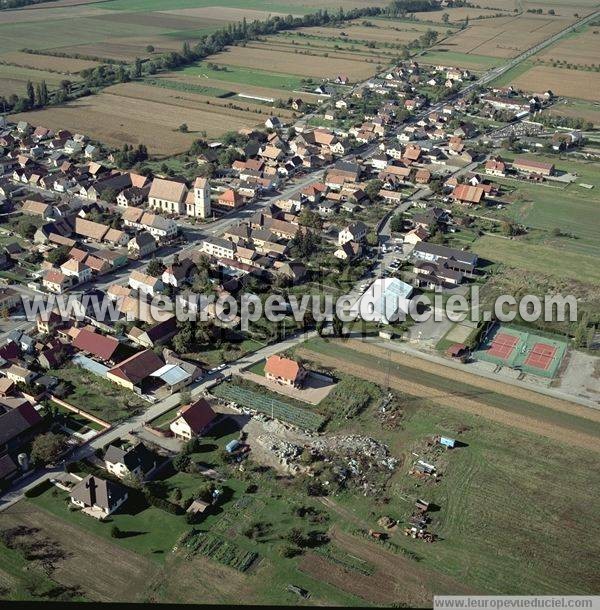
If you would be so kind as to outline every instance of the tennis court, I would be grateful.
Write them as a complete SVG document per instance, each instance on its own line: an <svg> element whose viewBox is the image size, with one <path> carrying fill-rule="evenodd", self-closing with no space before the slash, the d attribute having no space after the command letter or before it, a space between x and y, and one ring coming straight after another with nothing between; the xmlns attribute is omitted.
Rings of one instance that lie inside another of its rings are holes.
<svg viewBox="0 0 600 610"><path fill-rule="evenodd" d="M567 349L567 343L563 340L547 337L499 324L494 324L489 329L474 354L477 359L488 361L501 366L508 366L514 369L541 376L551 378L555 376L559 369Z"/></svg>

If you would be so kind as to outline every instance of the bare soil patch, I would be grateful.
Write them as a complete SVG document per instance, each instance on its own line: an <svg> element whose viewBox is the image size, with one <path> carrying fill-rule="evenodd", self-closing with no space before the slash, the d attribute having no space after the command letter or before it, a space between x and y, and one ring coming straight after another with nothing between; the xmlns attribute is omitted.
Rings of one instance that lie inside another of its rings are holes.
<svg viewBox="0 0 600 610"><path fill-rule="evenodd" d="M145 597L146 587L158 570L158 565L138 555L122 549L90 534L60 519L24 500L0 513L0 528L5 529L21 525L39 529L38 536L55 540L64 551L65 558L57 561L51 578L66 586L79 586L86 596L93 601L114 601L129 602L140 601Z"/></svg>

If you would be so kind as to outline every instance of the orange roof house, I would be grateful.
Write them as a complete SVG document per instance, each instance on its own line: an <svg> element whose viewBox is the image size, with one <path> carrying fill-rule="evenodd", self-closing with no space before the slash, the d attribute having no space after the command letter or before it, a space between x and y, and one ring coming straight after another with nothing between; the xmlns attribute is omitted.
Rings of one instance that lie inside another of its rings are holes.
<svg viewBox="0 0 600 610"><path fill-rule="evenodd" d="M281 357L277 355L268 357L264 368L265 376L269 379L287 385L298 388L302 386L309 372L299 363L291 359Z"/></svg>
<svg viewBox="0 0 600 610"><path fill-rule="evenodd" d="M465 184L460 184L453 189L452 198L457 201L470 205L474 205L480 203L484 195L484 189L479 186L473 186Z"/></svg>

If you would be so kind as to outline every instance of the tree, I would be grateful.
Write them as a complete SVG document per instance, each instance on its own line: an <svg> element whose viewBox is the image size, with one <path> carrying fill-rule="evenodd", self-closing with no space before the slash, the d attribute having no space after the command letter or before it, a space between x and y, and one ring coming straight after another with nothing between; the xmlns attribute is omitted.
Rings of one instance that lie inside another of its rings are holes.
<svg viewBox="0 0 600 610"><path fill-rule="evenodd" d="M31 458L34 463L41 464L51 464L57 461L67 446L67 439L66 435L49 432L37 436L32 443Z"/></svg>
<svg viewBox="0 0 600 610"><path fill-rule="evenodd" d="M587 314L583 314L583 315L575 330L573 340L575 347L579 348L583 347L587 347L588 335L587 326L588 328L588 318Z"/></svg>
<svg viewBox="0 0 600 610"><path fill-rule="evenodd" d="M111 537L117 539L121 537L122 533L119 527L115 525L111 527Z"/></svg>
<svg viewBox="0 0 600 610"><path fill-rule="evenodd" d="M18 223L16 227L16 232L20 234L23 237L29 240L33 239L37 229L36 225L26 218L22 218Z"/></svg>
<svg viewBox="0 0 600 610"><path fill-rule="evenodd" d="M142 74L142 62L140 58L136 58L135 60L134 67L134 77L137 78L141 78Z"/></svg>
<svg viewBox="0 0 600 610"><path fill-rule="evenodd" d="M390 223L390 227L392 232L399 232L403 230L404 224L404 214L400 212L394 215L391 219Z"/></svg>
<svg viewBox="0 0 600 610"><path fill-rule="evenodd" d="M179 453L173 460L173 465L176 470L181 471L186 471L190 466L192 462L190 456L186 454Z"/></svg>
<svg viewBox="0 0 600 610"><path fill-rule="evenodd" d="M182 123L178 128L179 131L183 133L187 133L189 130L188 126L186 123Z"/></svg>
<svg viewBox="0 0 600 610"><path fill-rule="evenodd" d="M148 263L147 270L147 274L148 274L154 277L160 277L166 268L161 258L154 258Z"/></svg>
<svg viewBox="0 0 600 610"><path fill-rule="evenodd" d="M27 97L31 106L33 106L35 102L35 96L34 87L31 81L27 81L26 89L27 93Z"/></svg>
<svg viewBox="0 0 600 610"><path fill-rule="evenodd" d="M69 248L66 246L61 246L51 251L47 256L47 260L55 266L60 266L69 259Z"/></svg>
<svg viewBox="0 0 600 610"><path fill-rule="evenodd" d="M149 53L153 53L155 49L155 47L154 46L149 44L149 45L146 46L146 51Z"/></svg>
<svg viewBox="0 0 600 610"><path fill-rule="evenodd" d="M378 179L373 179L368 182L364 189L364 191L371 201L375 201L379 196L379 192L383 185L383 181Z"/></svg>
<svg viewBox="0 0 600 610"><path fill-rule="evenodd" d="M445 25L446 24L449 22L449 14L447 13L443 13L442 17L442 21Z"/></svg>

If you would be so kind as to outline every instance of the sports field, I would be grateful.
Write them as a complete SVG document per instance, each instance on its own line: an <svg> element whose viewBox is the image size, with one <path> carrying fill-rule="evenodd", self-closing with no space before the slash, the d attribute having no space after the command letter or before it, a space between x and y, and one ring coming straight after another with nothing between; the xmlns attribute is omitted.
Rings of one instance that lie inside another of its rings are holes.
<svg viewBox="0 0 600 610"><path fill-rule="evenodd" d="M476 358L544 377L552 378L556 376L567 350L567 344L564 340L553 339L501 325L493 325L483 338L478 348L473 354Z"/></svg>

